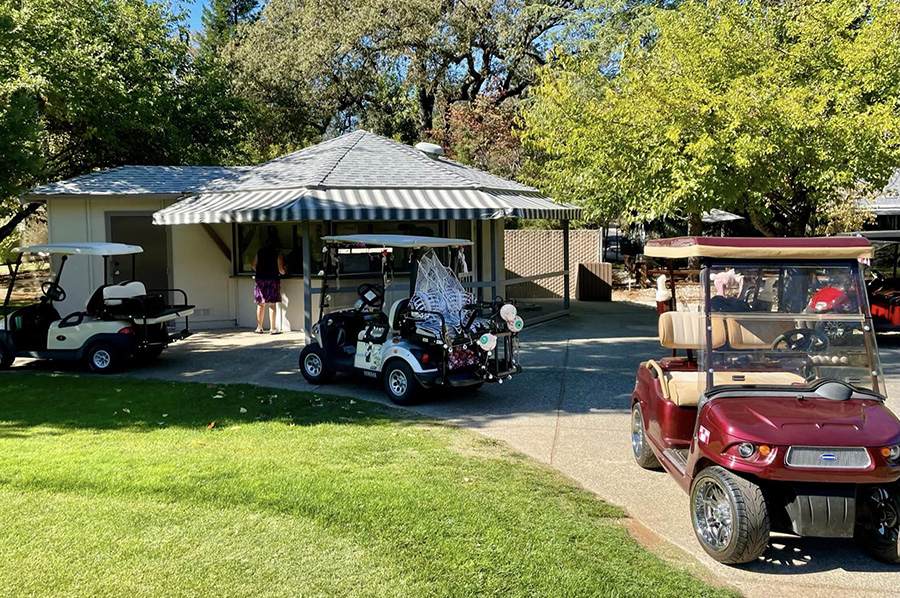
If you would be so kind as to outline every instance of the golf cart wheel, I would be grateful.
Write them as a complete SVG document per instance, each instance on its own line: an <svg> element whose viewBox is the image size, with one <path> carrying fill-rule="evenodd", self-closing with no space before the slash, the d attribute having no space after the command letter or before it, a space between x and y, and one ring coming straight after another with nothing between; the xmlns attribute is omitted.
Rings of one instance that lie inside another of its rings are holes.
<svg viewBox="0 0 900 598"><path fill-rule="evenodd" d="M717 561L727 564L739 564L755 561L764 553L768 545L770 528L770 520L763 492L759 486L721 467L715 466L705 469L696 476L692 484L690 493L692 522L695 533L705 551Z"/></svg>
<svg viewBox="0 0 900 598"><path fill-rule="evenodd" d="M392 402L398 405L405 406L414 404L419 388L418 383L409 365L404 361L400 359L394 359L383 369L383 382L385 391Z"/></svg>
<svg viewBox="0 0 900 598"><path fill-rule="evenodd" d="M327 362L324 350L318 344L311 344L304 347L299 358L299 367L303 376L309 384L318 385L326 384L334 378L334 372L327 367Z"/></svg>
<svg viewBox="0 0 900 598"><path fill-rule="evenodd" d="M632 409L632 419L631 428L633 455L639 466L645 469L655 470L661 468L660 464L652 450L647 439L640 401L636 401Z"/></svg>
<svg viewBox="0 0 900 598"><path fill-rule="evenodd" d="M105 343L99 343L92 346L88 351L86 357L89 368L93 373L106 374L111 373L117 370L120 364L121 355L119 351L115 346Z"/></svg>
<svg viewBox="0 0 900 598"><path fill-rule="evenodd" d="M15 356L11 349L0 343L0 370L4 370L10 368L15 360Z"/></svg>
<svg viewBox="0 0 900 598"><path fill-rule="evenodd" d="M900 563L900 497L897 484L889 487L873 487L860 494L860 512L854 533L854 540L861 551L875 559L889 563Z"/></svg>

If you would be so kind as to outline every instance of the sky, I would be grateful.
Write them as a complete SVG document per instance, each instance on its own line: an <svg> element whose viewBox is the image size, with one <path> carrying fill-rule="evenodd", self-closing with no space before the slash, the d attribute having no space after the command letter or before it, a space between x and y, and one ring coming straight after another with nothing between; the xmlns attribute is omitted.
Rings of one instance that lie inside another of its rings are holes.
<svg viewBox="0 0 900 598"><path fill-rule="evenodd" d="M189 14L189 24L192 31L199 31L202 27L201 16L203 7L206 5L208 0L181 0L175 4L183 9Z"/></svg>

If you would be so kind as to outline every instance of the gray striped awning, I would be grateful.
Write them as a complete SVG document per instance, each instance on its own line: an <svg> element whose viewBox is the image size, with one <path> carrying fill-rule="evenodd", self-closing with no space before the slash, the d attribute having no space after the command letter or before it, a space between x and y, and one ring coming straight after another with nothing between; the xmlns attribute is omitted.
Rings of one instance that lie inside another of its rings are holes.
<svg viewBox="0 0 900 598"><path fill-rule="evenodd" d="M163 225L230 222L269 222L315 220L488 220L508 217L573 220L581 217L581 208L556 202L544 196L525 192L472 189L443 189L347 188L311 189L291 189L205 193L189 196L153 215L154 223Z"/></svg>

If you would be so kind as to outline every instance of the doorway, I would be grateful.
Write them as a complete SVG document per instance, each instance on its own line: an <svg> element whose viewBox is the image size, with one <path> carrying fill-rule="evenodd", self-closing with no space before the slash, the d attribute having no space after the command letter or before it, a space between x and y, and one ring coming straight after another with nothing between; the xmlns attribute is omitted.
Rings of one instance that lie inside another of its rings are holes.
<svg viewBox="0 0 900 598"><path fill-rule="evenodd" d="M152 224L152 213L148 213L107 214L108 228L108 237L110 242L137 245L143 247L143 253L136 254L133 261L131 256L113 256L109 257L107 285L137 279L144 283L148 290L170 288L170 246L167 227Z"/></svg>

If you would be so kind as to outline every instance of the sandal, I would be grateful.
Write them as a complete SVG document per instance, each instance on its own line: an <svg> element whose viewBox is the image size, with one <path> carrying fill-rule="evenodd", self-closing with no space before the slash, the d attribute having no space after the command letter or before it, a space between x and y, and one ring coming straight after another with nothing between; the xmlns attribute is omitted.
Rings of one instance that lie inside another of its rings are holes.
<svg viewBox="0 0 900 598"><path fill-rule="evenodd" d="M254 332L254 333L258 334L262 334L263 333L263 329L261 327L257 327Z"/></svg>

